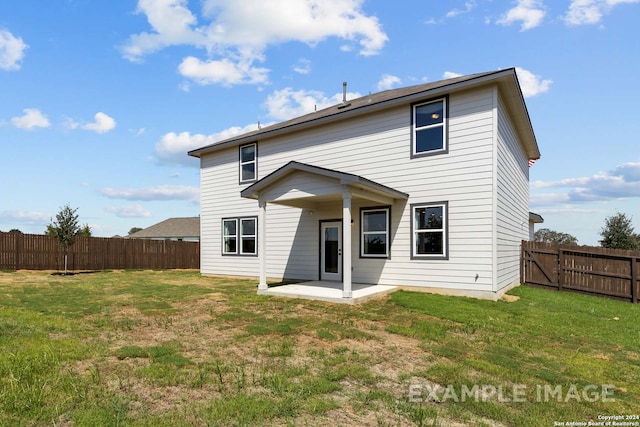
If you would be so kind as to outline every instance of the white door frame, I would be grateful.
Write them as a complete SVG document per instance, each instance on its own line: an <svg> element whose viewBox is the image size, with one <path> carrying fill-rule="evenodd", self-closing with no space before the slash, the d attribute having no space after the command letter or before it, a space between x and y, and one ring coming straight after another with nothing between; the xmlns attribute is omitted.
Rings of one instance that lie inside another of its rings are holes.
<svg viewBox="0 0 640 427"><path fill-rule="evenodd" d="M343 255L343 233L341 220L333 220L331 221L322 221L320 224L320 280L337 281L342 281ZM325 254L333 249L327 246L327 236L338 241L332 241L331 245L336 253L334 258L328 259ZM326 263L333 261L330 265Z"/></svg>

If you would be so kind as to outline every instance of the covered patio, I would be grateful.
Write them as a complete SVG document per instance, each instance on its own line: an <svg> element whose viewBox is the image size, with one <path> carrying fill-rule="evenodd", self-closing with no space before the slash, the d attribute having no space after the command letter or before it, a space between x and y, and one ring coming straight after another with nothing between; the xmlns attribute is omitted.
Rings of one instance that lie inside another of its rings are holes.
<svg viewBox="0 0 640 427"><path fill-rule="evenodd" d="M333 301L348 302L384 291L390 291L388 286L356 284L352 283L352 259L354 242L352 242L352 202L359 199L381 205L392 205L398 200L408 200L408 194L402 192L356 175L292 161L241 191L241 197L257 200L259 205L258 228L259 286L257 291L262 294L282 294L287 292L302 297L313 297ZM268 214L267 206L272 203L306 209L313 209L324 203L334 203L342 200L341 225L333 227L332 232L340 231L340 242L335 247L335 259L330 257L337 265L334 281L329 281L319 272L317 281L294 285L286 285L276 288L268 288L266 259L267 239L266 219Z"/></svg>

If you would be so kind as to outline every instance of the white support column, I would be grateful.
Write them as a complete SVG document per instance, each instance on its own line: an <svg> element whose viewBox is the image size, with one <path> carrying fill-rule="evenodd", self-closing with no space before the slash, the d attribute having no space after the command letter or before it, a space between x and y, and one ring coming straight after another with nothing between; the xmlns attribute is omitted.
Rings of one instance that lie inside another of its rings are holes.
<svg viewBox="0 0 640 427"><path fill-rule="evenodd" d="M258 290L267 290L266 269L266 214L267 202L261 199L259 201L258 231L258 252L260 268L259 269L259 281Z"/></svg>
<svg viewBox="0 0 640 427"><path fill-rule="evenodd" d="M345 188L343 191L343 244L343 298L352 298L352 262L351 209L352 196L349 189Z"/></svg>

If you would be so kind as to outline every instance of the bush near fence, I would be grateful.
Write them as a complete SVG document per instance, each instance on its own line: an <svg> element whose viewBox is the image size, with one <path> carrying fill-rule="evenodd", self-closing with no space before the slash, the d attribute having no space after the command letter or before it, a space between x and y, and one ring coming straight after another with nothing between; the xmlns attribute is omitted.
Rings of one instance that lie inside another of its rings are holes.
<svg viewBox="0 0 640 427"><path fill-rule="evenodd" d="M88 271L115 269L200 269L200 242L117 238L77 237L75 243L68 248L68 269L73 271L90 270ZM0 270L63 270L65 250L53 236L26 234L16 232L6 233L0 232Z"/></svg>
<svg viewBox="0 0 640 427"><path fill-rule="evenodd" d="M640 291L640 252L636 251L609 249L595 247L563 245L539 242L523 241L522 245L521 268L521 283L560 290L574 291L630 301L637 304Z"/></svg>

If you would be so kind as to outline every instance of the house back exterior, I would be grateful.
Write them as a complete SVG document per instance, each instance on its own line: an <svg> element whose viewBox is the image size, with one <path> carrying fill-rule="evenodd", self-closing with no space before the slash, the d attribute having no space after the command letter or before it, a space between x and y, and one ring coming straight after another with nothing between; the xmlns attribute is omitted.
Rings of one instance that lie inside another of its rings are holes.
<svg viewBox="0 0 640 427"><path fill-rule="evenodd" d="M345 281L345 297L349 296L350 283L398 285L445 293L494 299L519 282L520 245L529 235L529 159L539 159L539 150L514 69L506 69L373 94L189 152L201 160L201 273L260 277L261 288L266 288L266 278Z"/></svg>

